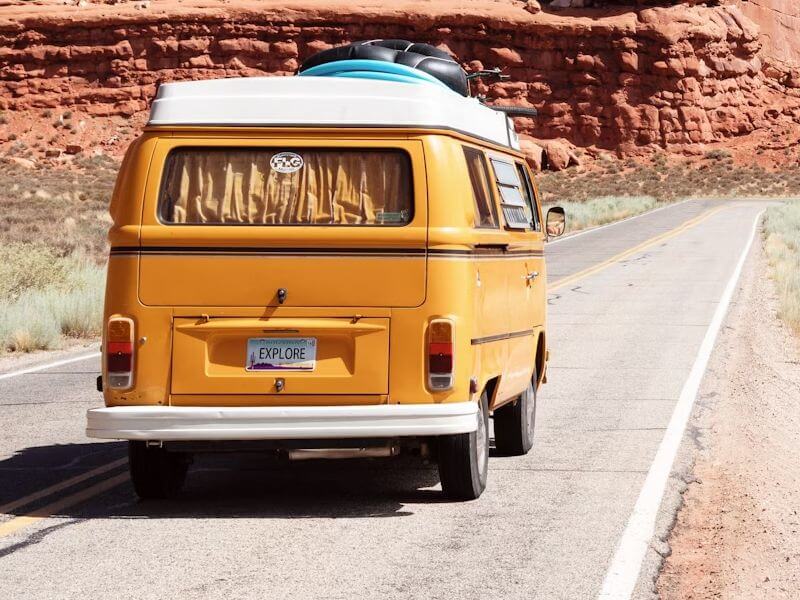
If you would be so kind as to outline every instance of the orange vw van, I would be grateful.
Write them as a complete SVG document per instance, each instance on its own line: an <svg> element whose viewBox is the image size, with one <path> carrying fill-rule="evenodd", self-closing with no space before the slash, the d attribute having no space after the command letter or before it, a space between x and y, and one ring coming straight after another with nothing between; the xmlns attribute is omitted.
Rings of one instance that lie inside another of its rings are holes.
<svg viewBox="0 0 800 600"><path fill-rule="evenodd" d="M438 462L443 490L450 498L476 499L486 486L491 414L497 450L510 454L527 453L532 443L537 391L546 371L544 240L546 236L536 188L507 115L441 86L392 79L309 77L233 79L161 85L148 126L124 158L110 209L113 222L105 308L102 387L106 407L89 410L87 432L90 437L129 440L130 473L137 493L144 498L168 496L182 487L192 452L235 448L282 453L290 458L359 456L376 457L418 452Z"/></svg>

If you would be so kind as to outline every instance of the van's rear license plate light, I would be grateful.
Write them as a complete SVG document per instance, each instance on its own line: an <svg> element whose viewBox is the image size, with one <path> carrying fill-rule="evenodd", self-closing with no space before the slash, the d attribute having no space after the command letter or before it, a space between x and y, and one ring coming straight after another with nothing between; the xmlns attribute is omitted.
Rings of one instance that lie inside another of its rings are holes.
<svg viewBox="0 0 800 600"><path fill-rule="evenodd" d="M248 338L247 353L245 361L245 367L247 371L314 371L316 364L317 338L279 338L274 337L270 338Z"/></svg>

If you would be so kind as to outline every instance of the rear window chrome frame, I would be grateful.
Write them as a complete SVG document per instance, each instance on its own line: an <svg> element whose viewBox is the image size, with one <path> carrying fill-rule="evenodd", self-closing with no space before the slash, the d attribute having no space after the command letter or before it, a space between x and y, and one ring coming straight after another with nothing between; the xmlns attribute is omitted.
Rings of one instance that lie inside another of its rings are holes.
<svg viewBox="0 0 800 600"><path fill-rule="evenodd" d="M280 146L256 145L205 146L193 144L172 147L164 158L158 189L158 196L155 203L155 217L158 224L170 227L253 227L278 228L280 227L295 228L301 227L314 228L363 228L386 229L406 227L412 224L416 216L415 176L412 157L406 149L397 147L383 147L377 148L356 146L343 148L336 146L281 146L281 151L323 150L356 152L360 151L373 152L388 152L402 154L407 164L410 176L409 189L410 213L407 221L403 223L378 225L379 224L322 224L300 223L273 224L267 223L237 223L231 222L209 223L178 223L162 220L161 207L162 195L167 184L167 175L169 162L174 153L191 149L227 151L235 150L248 151L271 149L276 149Z"/></svg>
<svg viewBox="0 0 800 600"><path fill-rule="evenodd" d="M532 215L531 231L538 232L542 232L542 224L540 212L540 204L533 181L524 163L516 160L515 164L520 175L523 188L527 190L530 201L530 208Z"/></svg>

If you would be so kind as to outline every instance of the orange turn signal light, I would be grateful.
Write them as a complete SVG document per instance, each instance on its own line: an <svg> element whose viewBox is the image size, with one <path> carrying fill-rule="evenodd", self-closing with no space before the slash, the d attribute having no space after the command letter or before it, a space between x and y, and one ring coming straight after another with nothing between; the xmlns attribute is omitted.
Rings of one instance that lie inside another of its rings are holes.
<svg viewBox="0 0 800 600"><path fill-rule="evenodd" d="M429 323L428 334L428 387L433 391L441 391L453 388L454 372L454 323L448 319L434 319Z"/></svg>
<svg viewBox="0 0 800 600"><path fill-rule="evenodd" d="M127 317L113 317L109 319L106 331L105 350L105 367L107 384L110 389L122 390L132 388L134 359L134 324L132 319Z"/></svg>

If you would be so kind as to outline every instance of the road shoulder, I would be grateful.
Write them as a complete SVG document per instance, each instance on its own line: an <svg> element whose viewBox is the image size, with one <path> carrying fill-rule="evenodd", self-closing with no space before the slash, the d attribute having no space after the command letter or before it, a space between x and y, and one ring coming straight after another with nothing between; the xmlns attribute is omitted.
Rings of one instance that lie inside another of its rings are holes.
<svg viewBox="0 0 800 600"><path fill-rule="evenodd" d="M797 408L800 396L800 343L777 317L777 294L769 277L761 244L757 244L749 256L740 286L709 365L659 519L660 538L653 546L639 585L638 597L656 596L667 599L736 597L742 599L795 597L800 587L800 519L797 499L800 488L800 418Z"/></svg>
<svg viewBox="0 0 800 600"><path fill-rule="evenodd" d="M6 374L59 361L99 351L99 340L77 340L66 343L64 348L57 350L46 350L27 353L16 353L0 355L0 376Z"/></svg>

